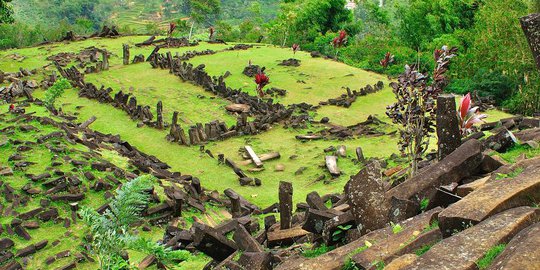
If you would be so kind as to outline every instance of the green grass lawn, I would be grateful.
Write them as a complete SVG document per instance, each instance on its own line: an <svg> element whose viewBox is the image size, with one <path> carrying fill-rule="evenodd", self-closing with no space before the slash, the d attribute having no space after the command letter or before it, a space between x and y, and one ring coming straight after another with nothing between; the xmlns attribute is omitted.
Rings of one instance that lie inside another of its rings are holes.
<svg viewBox="0 0 540 270"><path fill-rule="evenodd" d="M197 123L207 123L216 120L224 121L229 126L236 124L236 118L226 112L224 107L231 103L226 100L218 98L211 93L205 91L201 88L189 83L182 82L178 77L169 74L168 70L155 69L151 69L148 63L141 63L136 65L122 66L114 66L110 71L97 74L90 74L86 76L88 82L92 82L98 86L102 85L113 88L115 93L120 90L132 94L136 97L139 104L150 105L155 116L156 112L156 105L160 99L163 103L164 120L170 123L174 111L179 111L179 123L186 128Z"/></svg>
<svg viewBox="0 0 540 270"><path fill-rule="evenodd" d="M266 88L274 87L288 90L288 94L284 97L275 99L285 105L305 102L309 104L317 105L321 101L325 101L331 98L335 98L346 92L341 87L349 87L356 90L369 84L373 85L379 81L388 82L385 76L355 68L335 61L318 58L312 58L307 52L298 52L295 57L302 61L300 67L286 67L277 65L282 61L293 57L292 49L280 48L269 45L256 45L253 49L238 51L230 51L213 55L197 57L189 61L195 65L204 64L209 74L219 76L228 71L233 74L226 79L227 84L234 88L240 88L252 95L256 95L253 79L242 74L250 59L254 65L265 67L271 83Z"/></svg>

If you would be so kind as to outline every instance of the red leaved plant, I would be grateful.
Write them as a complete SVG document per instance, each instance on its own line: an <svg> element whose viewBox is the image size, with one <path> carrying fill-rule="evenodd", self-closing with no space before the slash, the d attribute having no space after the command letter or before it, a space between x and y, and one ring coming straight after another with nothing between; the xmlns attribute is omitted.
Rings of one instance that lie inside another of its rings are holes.
<svg viewBox="0 0 540 270"><path fill-rule="evenodd" d="M332 42L333 45L336 52L335 56L336 60L339 52L339 49L346 44L347 40L347 33L345 30L341 30L339 34Z"/></svg>
<svg viewBox="0 0 540 270"><path fill-rule="evenodd" d="M388 51L385 55L385 57L381 60L380 61L381 66L386 69L390 64L394 62L394 55L393 55L389 52Z"/></svg>
<svg viewBox="0 0 540 270"><path fill-rule="evenodd" d="M295 56L296 52L300 49L300 46L297 44L293 44L292 47L293 53Z"/></svg>
<svg viewBox="0 0 540 270"><path fill-rule="evenodd" d="M168 35L169 37L173 35L172 34L177 27L176 23L171 23L169 24L169 28Z"/></svg>
<svg viewBox="0 0 540 270"><path fill-rule="evenodd" d="M209 30L209 40L212 40L214 36L215 32L215 28L214 27L210 27Z"/></svg>
<svg viewBox="0 0 540 270"><path fill-rule="evenodd" d="M459 105L458 115L462 137L472 133L472 127L476 124L483 122L483 119L487 118L487 114L479 114L479 107L472 107L471 96L469 92L461 101Z"/></svg>
<svg viewBox="0 0 540 270"><path fill-rule="evenodd" d="M257 85L257 91L259 95L261 98L264 97L265 94L264 93L263 88L270 83L269 78L265 73L260 71L255 77L255 82Z"/></svg>

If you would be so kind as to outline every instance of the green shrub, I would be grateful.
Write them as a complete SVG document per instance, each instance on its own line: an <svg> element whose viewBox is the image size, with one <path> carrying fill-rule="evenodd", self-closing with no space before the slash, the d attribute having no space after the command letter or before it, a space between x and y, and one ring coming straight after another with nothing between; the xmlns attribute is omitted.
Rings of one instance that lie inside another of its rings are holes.
<svg viewBox="0 0 540 270"><path fill-rule="evenodd" d="M53 108L57 98L61 97L65 91L66 90L71 88L71 85L67 79L62 78L57 81L48 89L47 90L45 94L44 103L48 108Z"/></svg>

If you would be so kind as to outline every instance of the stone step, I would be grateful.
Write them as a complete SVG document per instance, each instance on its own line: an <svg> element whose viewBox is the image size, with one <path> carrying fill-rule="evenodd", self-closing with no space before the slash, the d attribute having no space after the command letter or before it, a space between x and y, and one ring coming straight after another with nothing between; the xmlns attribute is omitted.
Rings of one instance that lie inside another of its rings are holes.
<svg viewBox="0 0 540 270"><path fill-rule="evenodd" d="M509 269L530 270L534 270L540 268L540 223L537 223L523 230L510 241L503 252L497 256L497 257L491 264L488 270L502 270Z"/></svg>
<svg viewBox="0 0 540 270"><path fill-rule="evenodd" d="M384 238L376 242L369 248L353 256L352 259L355 263L355 265L361 269L371 269L378 262L382 262L386 264L393 260L394 258L403 254L407 251L411 251L413 252L425 245L430 245L436 243L443 237L437 227L428 231L433 220L442 210L442 208L435 208L417 217L415 222L407 226L401 226L402 231L389 234Z"/></svg>
<svg viewBox="0 0 540 270"><path fill-rule="evenodd" d="M476 262L483 257L490 248L499 244L506 243L515 235L532 224L539 221L540 215L540 209L536 209L531 207L520 207L511 209L490 218L478 224L440 242L433 247L405 269L414 270L462 270L477 269Z"/></svg>
<svg viewBox="0 0 540 270"><path fill-rule="evenodd" d="M388 236L393 234L392 226L385 226L387 227L366 234L351 242L326 253L315 258L307 258L300 256L290 258L275 268L277 270L311 270L315 269L336 270L342 269L348 259L356 254L359 249L365 249L366 242L373 243L378 243L388 238ZM429 225L436 217L436 211L440 211L440 209L436 210L434 208L434 212L430 211L418 216L405 220L397 224L403 228L416 227L424 227Z"/></svg>
<svg viewBox="0 0 540 270"><path fill-rule="evenodd" d="M466 226L474 225L489 217L508 209L514 207L530 205L534 202L540 201L540 165L526 168L521 175L514 178L501 179L488 182L482 187L474 191L459 201L445 209L439 216L440 226L441 230L445 236L450 236L453 232L462 230Z"/></svg>

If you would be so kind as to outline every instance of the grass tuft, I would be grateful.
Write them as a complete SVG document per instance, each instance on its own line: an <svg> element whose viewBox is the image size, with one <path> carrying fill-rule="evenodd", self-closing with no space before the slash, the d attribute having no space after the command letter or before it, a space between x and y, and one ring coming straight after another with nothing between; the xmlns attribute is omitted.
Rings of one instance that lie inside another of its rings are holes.
<svg viewBox="0 0 540 270"><path fill-rule="evenodd" d="M495 246L490 249L486 252L485 256L476 263L478 267L480 270L488 268L494 260L499 254L503 252L506 246L505 244L502 244Z"/></svg>

